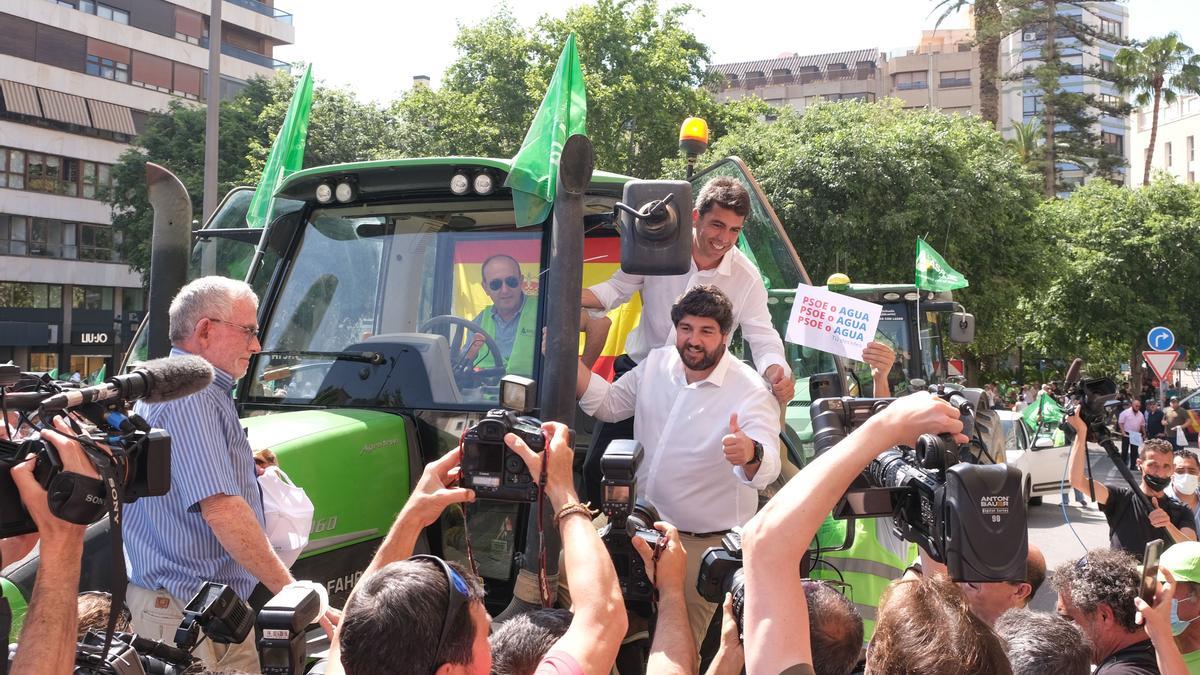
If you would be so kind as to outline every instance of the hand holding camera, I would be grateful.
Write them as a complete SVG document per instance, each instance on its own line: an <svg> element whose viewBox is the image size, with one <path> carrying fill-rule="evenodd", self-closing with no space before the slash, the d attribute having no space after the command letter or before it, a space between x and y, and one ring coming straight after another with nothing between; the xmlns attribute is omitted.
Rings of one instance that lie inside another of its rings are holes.
<svg viewBox="0 0 1200 675"><path fill-rule="evenodd" d="M927 392L918 392L895 400L879 413L870 418L864 426L869 426L873 431L886 437L889 445L901 445L914 447L919 437L924 434L951 434L958 444L968 443L970 439L964 434L960 411L944 399Z"/></svg>
<svg viewBox="0 0 1200 675"><path fill-rule="evenodd" d="M686 575L687 554L681 542L677 528L666 522L660 521L654 523L654 527L661 535L657 546L653 545L648 539L640 536L632 536L632 545L641 557L649 580L661 594L669 592L682 592Z"/></svg>
<svg viewBox="0 0 1200 675"><path fill-rule="evenodd" d="M405 505L405 509L423 528L437 521L443 511L452 504L475 501L475 494L472 490L454 486L458 481L460 470L461 448L456 448L440 458L426 465L421 477Z"/></svg>
<svg viewBox="0 0 1200 675"><path fill-rule="evenodd" d="M556 422L546 422L541 425L541 429L546 439L544 452L539 453L530 448L523 436L515 433L507 433L504 438L505 445L523 459L531 476L541 476L544 462L546 479L544 487L545 494L556 512L566 504L577 500L573 476L573 450L571 446L571 432L566 425Z"/></svg>
<svg viewBox="0 0 1200 675"><path fill-rule="evenodd" d="M44 547L58 543L67 544L73 541L81 542L86 526L66 521L51 512L47 491L34 474L36 459L31 455L24 461L12 468L11 474L22 501L41 534ZM86 457L80 444L72 438L74 434L63 418L55 417L52 422L57 432L48 429L41 432L41 438L56 449L63 465L62 472L79 475L95 480L99 480L99 474Z"/></svg>

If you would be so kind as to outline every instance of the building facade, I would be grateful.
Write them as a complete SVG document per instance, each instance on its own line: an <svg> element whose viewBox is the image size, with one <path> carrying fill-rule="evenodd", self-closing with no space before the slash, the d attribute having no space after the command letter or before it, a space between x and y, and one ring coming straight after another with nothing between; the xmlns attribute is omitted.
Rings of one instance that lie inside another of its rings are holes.
<svg viewBox="0 0 1200 675"><path fill-rule="evenodd" d="M209 0L19 0L0 4L0 364L10 360L24 369L90 377L104 371L111 374L144 310L146 300L140 277L118 255L119 235L111 229L111 210L101 198L112 188L111 169L147 120L149 111L166 109L173 99L203 105L207 100ZM222 5L221 98L231 97L253 76L269 76L286 65L271 57L274 47L295 41L290 15L256 0L225 0Z"/></svg>
<svg viewBox="0 0 1200 675"><path fill-rule="evenodd" d="M1195 143L1200 136L1200 96L1191 94L1179 97L1173 105L1160 104L1159 121L1151 168L1152 175L1160 171L1173 175L1180 183L1195 183L1199 166L1196 161ZM1153 109L1149 105L1137 110L1132 117L1132 139L1130 157L1130 183L1134 186L1142 186L1147 150L1150 144Z"/></svg>

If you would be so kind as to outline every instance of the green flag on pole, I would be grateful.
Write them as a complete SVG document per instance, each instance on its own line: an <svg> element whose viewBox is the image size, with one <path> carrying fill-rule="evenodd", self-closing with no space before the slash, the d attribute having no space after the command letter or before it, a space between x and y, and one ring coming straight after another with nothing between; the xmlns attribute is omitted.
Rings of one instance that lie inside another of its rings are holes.
<svg viewBox="0 0 1200 675"><path fill-rule="evenodd" d="M59 369L55 368L50 371L49 370L48 376L50 379L57 380L59 376L58 375L58 370Z"/></svg>
<svg viewBox="0 0 1200 675"><path fill-rule="evenodd" d="M1034 402L1026 407L1021 414L1022 419L1029 428L1036 432L1043 424L1057 426L1063 418L1063 410L1053 398L1043 390Z"/></svg>
<svg viewBox="0 0 1200 675"><path fill-rule="evenodd" d="M310 63L296 86L284 121L273 143L246 217L248 226L252 228L263 228L269 223L274 195L286 177L302 168L312 97L312 67Z"/></svg>
<svg viewBox="0 0 1200 675"><path fill-rule="evenodd" d="M90 384L96 385L101 384L105 381L106 377L106 364L102 364L101 368L95 373L90 382Z"/></svg>
<svg viewBox="0 0 1200 675"><path fill-rule="evenodd" d="M586 93L576 45L575 34L571 34L567 40L544 98L526 135L521 148L513 159L512 168L504 184L513 190L515 224L520 227L541 223L549 215L555 195L559 159L567 137L576 134L586 134Z"/></svg>
<svg viewBox="0 0 1200 675"><path fill-rule="evenodd" d="M916 249L915 284L918 289L937 291L949 291L969 286L968 282L964 276L955 270L928 244L924 240L918 239Z"/></svg>

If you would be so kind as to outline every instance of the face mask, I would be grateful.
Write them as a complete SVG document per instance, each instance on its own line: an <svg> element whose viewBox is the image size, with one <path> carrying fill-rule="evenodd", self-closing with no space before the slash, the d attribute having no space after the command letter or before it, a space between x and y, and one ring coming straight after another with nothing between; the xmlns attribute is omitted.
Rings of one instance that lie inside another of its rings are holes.
<svg viewBox="0 0 1200 675"><path fill-rule="evenodd" d="M1162 491L1171 484L1171 477L1162 477L1146 474L1142 478L1149 487L1156 491Z"/></svg>
<svg viewBox="0 0 1200 675"><path fill-rule="evenodd" d="M1179 494L1187 495L1191 495L1195 493L1200 485L1200 476L1192 474L1175 474L1172 480L1172 485L1175 492Z"/></svg>
<svg viewBox="0 0 1200 675"><path fill-rule="evenodd" d="M1189 620L1181 620L1178 615L1177 608L1180 601L1172 598L1171 605L1170 621L1173 635L1178 636L1184 632L1193 621L1200 617L1195 617Z"/></svg>

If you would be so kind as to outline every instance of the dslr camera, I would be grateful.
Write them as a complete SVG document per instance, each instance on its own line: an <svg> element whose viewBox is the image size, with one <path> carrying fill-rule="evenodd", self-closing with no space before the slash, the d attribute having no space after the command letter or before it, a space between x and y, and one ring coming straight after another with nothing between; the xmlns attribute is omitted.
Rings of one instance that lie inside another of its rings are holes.
<svg viewBox="0 0 1200 675"><path fill-rule="evenodd" d="M974 392L934 386L933 392L959 410L969 442L960 446L949 434L920 436L914 448L895 447L879 454L850 488L834 515L841 518L892 516L896 535L921 546L937 561L945 564L953 580L963 582L1017 581L1025 578L1028 543L1026 510L1020 469L1004 464L980 464L979 458L987 455L987 446L976 428ZM824 398L814 402L811 409L816 453L825 452L873 415L887 407L895 399Z"/></svg>
<svg viewBox="0 0 1200 675"><path fill-rule="evenodd" d="M653 525L660 520L658 513L649 503L637 499L637 471L643 458L644 450L639 442L629 439L614 439L606 448L601 458L602 478L602 500L601 509L609 521L600 534L613 561L621 589L627 605L647 609L654 598L654 587L649 579L641 556L632 545L632 538L642 538L653 550L660 545L661 534Z"/></svg>
<svg viewBox="0 0 1200 675"><path fill-rule="evenodd" d="M525 378L509 375L501 379L500 390L501 403L507 407L488 411L483 419L467 430L463 437L460 486L474 490L478 498L514 502L536 502L538 495L538 480L530 474L524 460L504 443L505 434L512 433L520 438L535 452L544 451L545 438L541 430L541 421L535 418L518 414L532 408L526 404L535 399L532 395L533 381Z"/></svg>
<svg viewBox="0 0 1200 675"><path fill-rule="evenodd" d="M721 547L709 548L702 557L697 583L697 591L706 600L719 605L723 603L726 592L732 596L734 614L740 639L744 634L743 625L744 603L744 578L741 531L737 527L722 538Z"/></svg>

